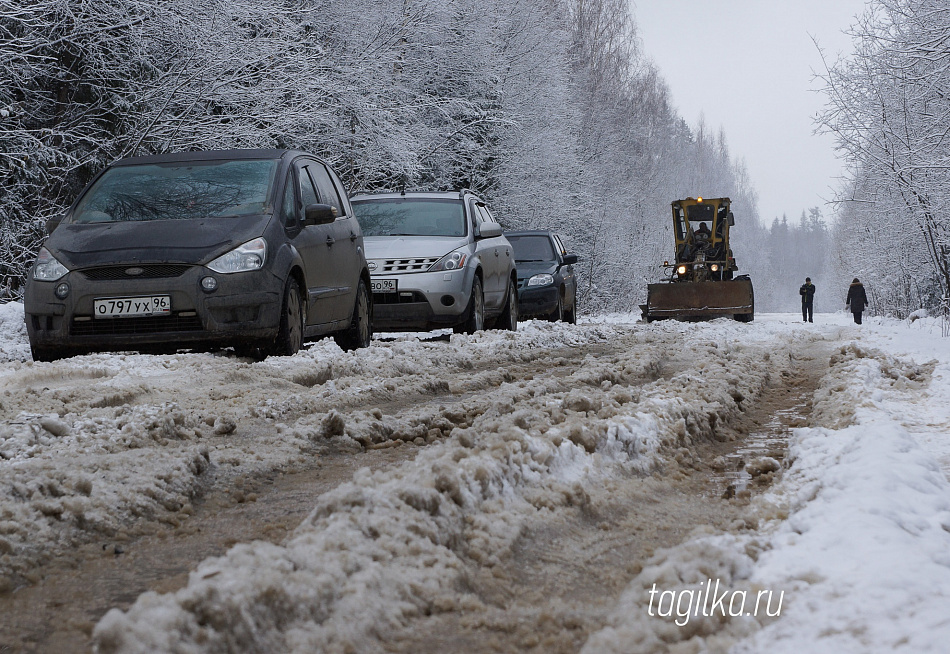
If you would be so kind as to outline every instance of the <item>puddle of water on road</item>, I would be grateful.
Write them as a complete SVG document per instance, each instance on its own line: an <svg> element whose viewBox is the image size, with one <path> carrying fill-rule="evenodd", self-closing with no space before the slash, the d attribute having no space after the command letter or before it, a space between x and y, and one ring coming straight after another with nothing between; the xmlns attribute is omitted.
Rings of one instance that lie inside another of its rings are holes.
<svg viewBox="0 0 950 654"><path fill-rule="evenodd" d="M738 492L746 489L753 478L745 469L745 465L752 460L763 457L770 457L782 462L786 452L790 430L789 424L801 424L807 418L808 403L803 397L800 402L790 408L777 410L765 425L763 430L750 433L733 452L723 455L727 465L721 474L714 476L714 480Z"/></svg>

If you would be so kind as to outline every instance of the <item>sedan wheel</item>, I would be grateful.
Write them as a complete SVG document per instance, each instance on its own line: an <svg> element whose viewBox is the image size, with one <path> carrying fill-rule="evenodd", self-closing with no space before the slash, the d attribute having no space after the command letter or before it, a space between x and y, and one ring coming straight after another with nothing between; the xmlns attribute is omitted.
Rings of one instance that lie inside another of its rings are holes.
<svg viewBox="0 0 950 654"><path fill-rule="evenodd" d="M556 307L548 317L548 320L552 322L561 322L564 318L563 301L563 297L559 295L557 305Z"/></svg>

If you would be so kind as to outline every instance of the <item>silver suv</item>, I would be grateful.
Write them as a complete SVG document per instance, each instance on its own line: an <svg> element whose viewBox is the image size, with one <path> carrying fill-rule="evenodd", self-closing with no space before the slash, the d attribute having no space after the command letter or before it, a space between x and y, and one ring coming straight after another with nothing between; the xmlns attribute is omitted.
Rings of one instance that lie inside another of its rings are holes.
<svg viewBox="0 0 950 654"><path fill-rule="evenodd" d="M489 327L516 330L518 321L517 278L513 250L485 203L469 191L453 192L414 192L363 194L350 199L362 229L373 295L375 329L386 331L419 331L451 327L457 332L471 333Z"/></svg>

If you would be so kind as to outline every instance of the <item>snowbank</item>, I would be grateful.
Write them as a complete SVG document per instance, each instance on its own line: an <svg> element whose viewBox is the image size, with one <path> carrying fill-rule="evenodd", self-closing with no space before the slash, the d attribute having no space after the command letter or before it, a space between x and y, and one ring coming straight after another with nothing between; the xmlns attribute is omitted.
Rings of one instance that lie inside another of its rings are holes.
<svg viewBox="0 0 950 654"><path fill-rule="evenodd" d="M930 378L927 367L852 343L831 359L831 369L815 398L815 420L826 427L794 430L784 479L755 503L755 529L733 534L697 535L684 544L657 554L628 588L607 627L590 638L583 652L655 651L680 642L680 651L743 652L944 652L950 635L946 606L950 605L950 485L936 462L899 421L909 403L926 402ZM780 618L762 611L756 616L701 612L679 627L672 619L649 616L650 589L696 590L709 579L719 579L725 588L756 594L760 591L784 592Z"/></svg>

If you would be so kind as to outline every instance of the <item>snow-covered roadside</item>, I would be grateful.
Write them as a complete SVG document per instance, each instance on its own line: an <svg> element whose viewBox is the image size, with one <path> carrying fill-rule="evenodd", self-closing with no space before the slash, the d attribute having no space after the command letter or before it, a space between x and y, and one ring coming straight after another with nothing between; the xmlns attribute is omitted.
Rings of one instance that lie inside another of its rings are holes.
<svg viewBox="0 0 950 654"><path fill-rule="evenodd" d="M755 501L757 529L738 534L700 534L680 546L658 553L628 588L606 628L589 638L584 653L654 651L676 644L678 652L943 652L950 637L950 620L945 609L950 602L950 487L933 454L947 449L946 383L941 372L950 349L944 339L922 343L920 327L876 318L858 329L835 317L854 341L841 349L815 398L814 421L820 427L796 429L790 445L789 467L780 483ZM686 619L667 607L666 618L650 614L650 589L671 590L677 600L684 591L700 591L708 580L719 580L723 588L757 598L759 591L784 592L780 618L760 609L757 617L746 615L752 602L732 616L728 605L713 611L708 604ZM871 342L903 357L871 348Z"/></svg>
<svg viewBox="0 0 950 654"><path fill-rule="evenodd" d="M126 614L115 610L104 616L93 634L99 652L183 651L198 647L203 651L376 651L387 635L415 615L465 608L455 605L462 556L489 568L515 539L524 520L552 507L585 503L584 485L607 476L676 465L671 453L724 432L746 398L754 398L771 376L789 365L782 336L767 329L745 330L728 320L702 328L674 323L655 326L639 350L627 352L611 369L579 369L567 380L574 390L559 393L521 382L503 385L492 397L493 406L444 441L423 449L414 461L383 473L360 472L353 481L322 496L310 517L284 546L256 543L235 546L225 557L205 561L191 574L188 587L169 595L144 594ZM673 345L681 346L693 365L683 373L636 388L624 380L624 370L654 367L650 360L669 357ZM475 596L463 596L462 602L479 602Z"/></svg>

